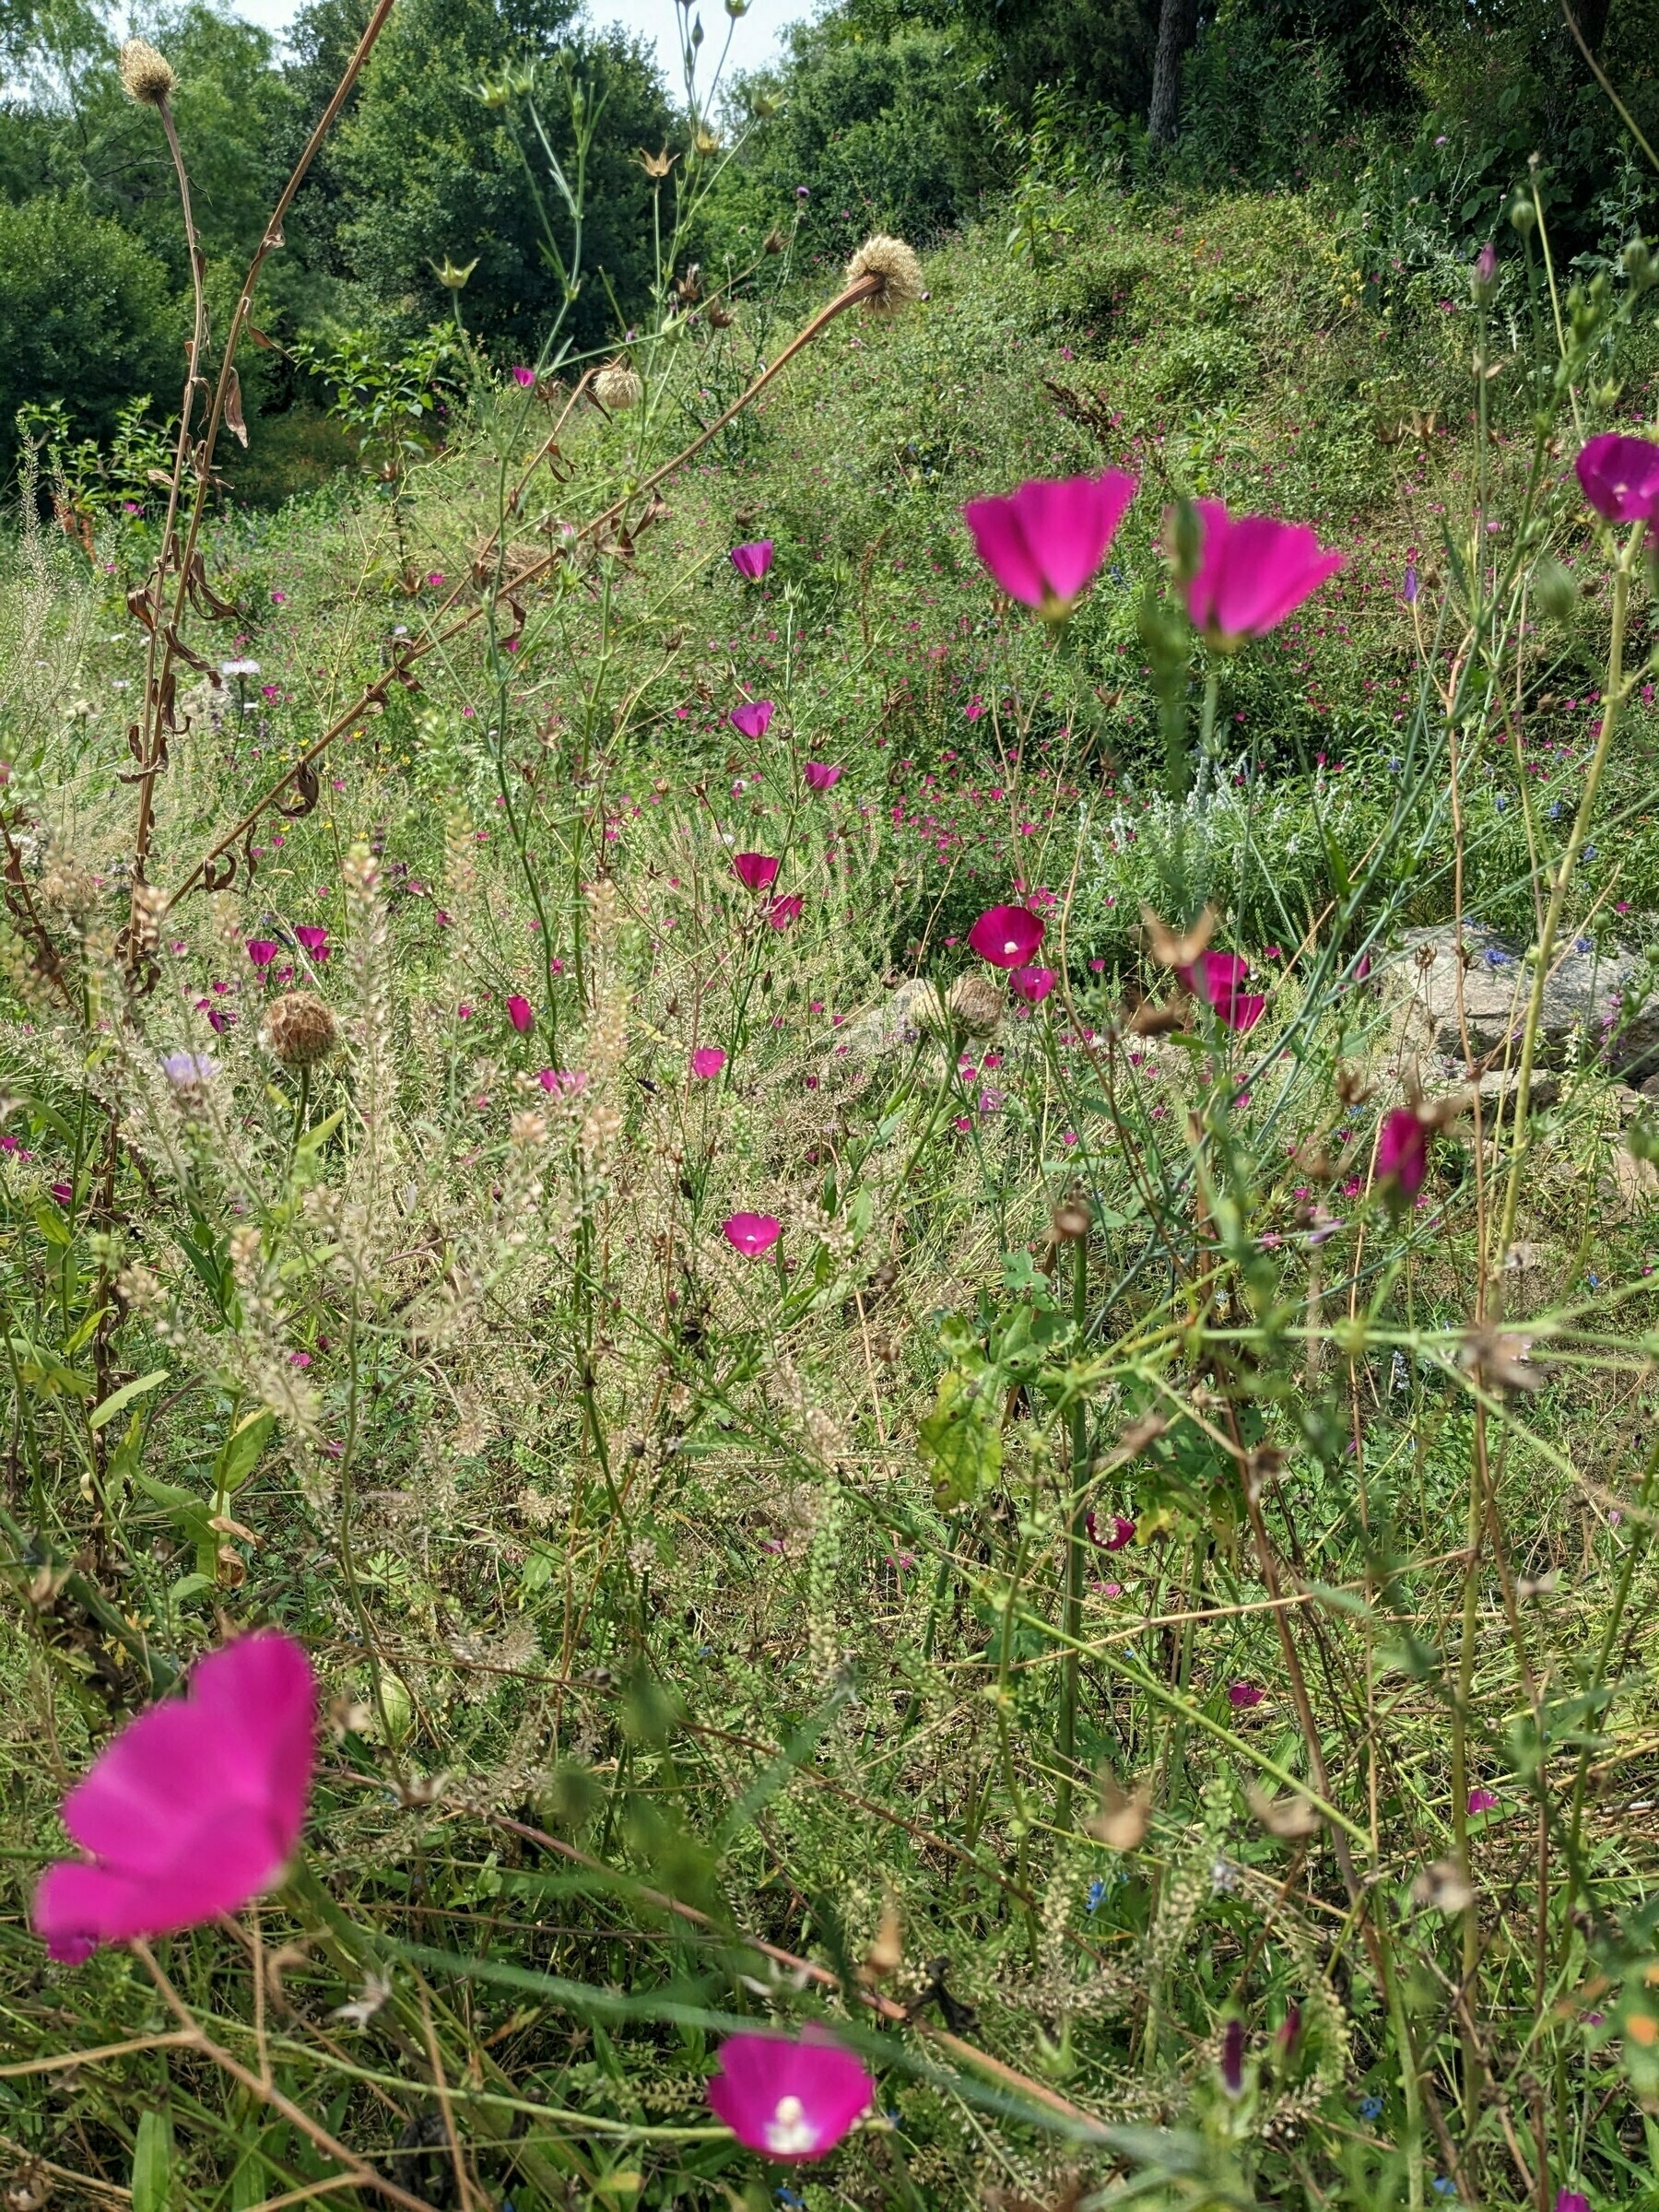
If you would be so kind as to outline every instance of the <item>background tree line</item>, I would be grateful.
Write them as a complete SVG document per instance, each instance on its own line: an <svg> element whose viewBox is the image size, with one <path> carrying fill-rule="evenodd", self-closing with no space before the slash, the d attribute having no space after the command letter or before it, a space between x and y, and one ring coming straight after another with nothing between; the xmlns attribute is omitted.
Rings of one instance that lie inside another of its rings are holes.
<svg viewBox="0 0 1659 2212"><path fill-rule="evenodd" d="M749 260L769 230L792 224L807 257L834 258L875 225L924 241L974 216L991 196L1098 178L1188 195L1241 185L1319 186L1367 207L1381 272L1432 242L1474 245L1490 230L1515 175L1535 151L1570 251L1593 257L1655 212L1654 179L1623 142L1556 0L832 0L814 23L793 30L782 67L730 87L716 120L731 158L706 207L697 248L713 266ZM502 361L532 355L561 297L538 209L547 155L492 85L562 56L602 109L588 160L583 281L570 327L585 348L617 338L653 297L651 181L639 155L684 141L688 122L645 47L566 0L401 0L267 269L249 404L273 415L321 395L300 359L351 332L396 346L462 309L467 330ZM87 0L0 0L0 441L20 406L61 404L76 434L107 438L122 402L147 390L161 411L179 379L187 268L165 147L151 118L122 97L112 23ZM220 324L265 212L328 98L367 18L369 0L310 0L283 54L266 33L197 0L146 20L179 74L176 112ZM1659 0L1580 0L1579 28L1650 138L1659 137ZM570 158L570 125L556 100L543 106L555 156ZM444 265L472 271L458 296L440 282Z"/></svg>

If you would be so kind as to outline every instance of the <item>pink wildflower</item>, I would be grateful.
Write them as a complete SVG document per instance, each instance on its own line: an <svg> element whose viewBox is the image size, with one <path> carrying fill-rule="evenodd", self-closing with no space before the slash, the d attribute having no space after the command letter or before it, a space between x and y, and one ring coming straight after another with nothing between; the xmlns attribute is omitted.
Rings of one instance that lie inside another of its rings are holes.
<svg viewBox="0 0 1659 2212"><path fill-rule="evenodd" d="M1659 520L1659 441L1606 432L1587 441L1576 458L1575 468L1583 495L1597 512L1609 521Z"/></svg>
<svg viewBox="0 0 1659 2212"><path fill-rule="evenodd" d="M516 383L522 388L527 389L533 387L536 382L535 371L531 367L524 365L515 365L511 371Z"/></svg>
<svg viewBox="0 0 1659 2212"><path fill-rule="evenodd" d="M54 1958L76 1964L101 1944L167 1935L234 1912L275 1883L299 1843L314 1767L315 1684L302 1648L281 1634L264 1631L206 1655L191 1671L189 1698L169 1700L141 1714L121 1730L64 1803L64 1824L91 1861L60 1861L46 1871L36 1890L32 1922Z"/></svg>
<svg viewBox="0 0 1659 2212"><path fill-rule="evenodd" d="M762 2033L740 2033L726 2040L716 2053L720 2070L708 2083L711 2108L746 2147L782 2163L802 2163L821 2158L836 2147L871 2107L877 2085L859 2061L824 2031L809 2026L799 2039Z"/></svg>
<svg viewBox="0 0 1659 2212"><path fill-rule="evenodd" d="M840 780L843 772L842 767L809 761L803 766L803 778L808 789L816 793L823 793L831 790Z"/></svg>
<svg viewBox="0 0 1659 2212"><path fill-rule="evenodd" d="M723 1223L723 1232L735 1250L749 1257L760 1256L775 1243L781 1232L781 1223L777 1218L755 1213L735 1213Z"/></svg>
<svg viewBox="0 0 1659 2212"><path fill-rule="evenodd" d="M724 1066L727 1056L724 1050L716 1046L705 1046L695 1049L690 1056L690 1072L698 1079L706 1079L717 1076Z"/></svg>
<svg viewBox="0 0 1659 2212"><path fill-rule="evenodd" d="M777 858L755 853L743 853L735 855L733 865L735 873L745 888L752 891L764 890L771 885L779 872L780 862Z"/></svg>
<svg viewBox="0 0 1659 2212"><path fill-rule="evenodd" d="M1053 988L1057 979L1055 971L1041 966L1023 966L1014 970L1009 976L1010 988L1014 995L1032 1005L1040 1004Z"/></svg>
<svg viewBox="0 0 1659 2212"><path fill-rule="evenodd" d="M1086 1516L1086 1528L1090 1538L1099 1547L1113 1552L1127 1546L1135 1538L1136 1524L1133 1520L1115 1515L1110 1517L1106 1534L1091 1510Z"/></svg>
<svg viewBox="0 0 1659 2212"><path fill-rule="evenodd" d="M774 542L767 540L751 542L737 546L731 550L730 559L738 574L747 581L759 581L764 578L772 563L774 553Z"/></svg>
<svg viewBox="0 0 1659 2212"><path fill-rule="evenodd" d="M1408 1202L1417 1196L1426 1178L1429 1161L1430 1128L1411 1108L1395 1108L1383 1118L1376 1154L1376 1170L1379 1182L1395 1199Z"/></svg>
<svg viewBox="0 0 1659 2212"><path fill-rule="evenodd" d="M1321 547L1312 529L1264 516L1230 517L1222 502L1202 500L1195 503L1204 526L1200 567L1186 587L1189 615L1218 650L1232 653L1247 639L1266 634L1312 594L1326 578L1344 565L1346 556Z"/></svg>
<svg viewBox="0 0 1659 2212"><path fill-rule="evenodd" d="M258 968L263 969L268 966L275 958L278 949L276 943L267 940L249 940L246 946L248 956L253 963Z"/></svg>
<svg viewBox="0 0 1659 2212"><path fill-rule="evenodd" d="M768 700L744 703L730 712L728 718L730 724L750 740L759 740L764 736L775 712L774 703Z"/></svg>
<svg viewBox="0 0 1659 2212"><path fill-rule="evenodd" d="M800 918L804 906L804 900L802 894L780 894L772 898L768 906L767 920L771 928L781 931L789 927Z"/></svg>
<svg viewBox="0 0 1659 2212"><path fill-rule="evenodd" d="M992 964L1008 971L1028 966L1045 935L1045 923L1023 906L1000 905L985 910L969 930L968 942L975 953Z"/></svg>
<svg viewBox="0 0 1659 2212"><path fill-rule="evenodd" d="M1195 962L1177 971L1183 984L1213 1009L1223 1025L1243 1033L1251 1030L1261 1018L1265 1006L1265 995L1243 993L1241 987L1250 971L1248 961L1238 954L1207 951Z"/></svg>
<svg viewBox="0 0 1659 2212"><path fill-rule="evenodd" d="M545 1068L537 1072L537 1080L545 1090L561 1096L572 1096L586 1088L588 1078L585 1071L571 1071Z"/></svg>
<svg viewBox="0 0 1659 2212"><path fill-rule="evenodd" d="M971 500L963 511L982 561L1005 593L1053 620L1064 619L1100 566L1136 487L1136 479L1120 471L1110 471L1062 479L1027 479L1012 495Z"/></svg>
<svg viewBox="0 0 1659 2212"><path fill-rule="evenodd" d="M1498 1807L1500 1800L1495 1793L1483 1787L1477 1787L1469 1792L1467 1799L1467 1813L1472 1816L1490 1812Z"/></svg>
<svg viewBox="0 0 1659 2212"><path fill-rule="evenodd" d="M528 1033L534 1023L534 1013L529 1001L523 995L515 994L508 998L506 1005L508 1018L513 1029L522 1035Z"/></svg>
<svg viewBox="0 0 1659 2212"><path fill-rule="evenodd" d="M1228 1693L1230 1704L1235 1711L1253 1709L1264 1701L1265 1693L1257 1686L1248 1681L1239 1680L1230 1684Z"/></svg>
<svg viewBox="0 0 1659 2212"><path fill-rule="evenodd" d="M329 956L329 948L327 945L328 930L324 925L296 925L294 933L297 941L307 954L315 961L326 960Z"/></svg>

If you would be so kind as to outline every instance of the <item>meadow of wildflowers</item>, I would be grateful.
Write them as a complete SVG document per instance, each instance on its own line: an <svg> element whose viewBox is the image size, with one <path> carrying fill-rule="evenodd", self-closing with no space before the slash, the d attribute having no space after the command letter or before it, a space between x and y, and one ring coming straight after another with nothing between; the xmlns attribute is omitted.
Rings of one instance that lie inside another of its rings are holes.
<svg viewBox="0 0 1659 2212"><path fill-rule="evenodd" d="M1229 201L1181 220L1102 193L1041 274L969 237L926 260L877 235L830 294L781 279L802 335L727 381L754 292L597 363L472 364L465 419L403 474L253 516L191 503L188 434L170 488L81 544L44 527L29 479L5 562L0 1287L6 1326L0 2141L10 2206L1594 2206L1651 2201L1659 2036L1652 1620L1659 1124L1634 1047L1659 900L1652 788L1659 455L1650 258L1564 289L1524 195L1498 257L1465 272L1452 334L1369 323L1307 205ZM1179 341L1223 301L1249 370L1225 405L1186 381ZM1545 1012L1570 955L1599 977L1565 1027ZM1413 1026L1442 958L1453 1013Z"/></svg>

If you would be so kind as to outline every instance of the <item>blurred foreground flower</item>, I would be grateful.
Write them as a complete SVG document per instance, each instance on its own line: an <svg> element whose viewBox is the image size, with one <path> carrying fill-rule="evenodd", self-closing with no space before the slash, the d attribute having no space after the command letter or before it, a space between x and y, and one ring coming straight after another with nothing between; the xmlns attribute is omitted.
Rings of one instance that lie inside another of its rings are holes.
<svg viewBox="0 0 1659 2212"><path fill-rule="evenodd" d="M974 952L993 965L1010 970L1028 966L1045 935L1045 923L1023 906L999 905L982 912L969 930L968 942Z"/></svg>
<svg viewBox="0 0 1659 2212"><path fill-rule="evenodd" d="M1217 650L1233 653L1247 640L1269 632L1345 563L1345 555L1321 547L1312 529L1264 516L1230 517L1222 502L1202 500L1194 503L1202 524L1201 561L1187 587L1188 615Z"/></svg>
<svg viewBox="0 0 1659 2212"><path fill-rule="evenodd" d="M1028 479L1012 495L971 500L962 510L982 562L1003 591L1053 621L1063 621L1102 562L1123 516L1136 489L1136 479L1121 471L1062 479Z"/></svg>
<svg viewBox="0 0 1659 2212"><path fill-rule="evenodd" d="M55 1959L77 1963L101 1944L168 1935L234 1912L276 1883L300 1841L314 1765L315 1683L302 1648L283 1635L264 1631L206 1655L191 1671L189 1698L169 1700L135 1718L113 1739L62 1807L65 1827L93 1860L58 1862L42 1876L34 1899L33 1924Z"/></svg>
<svg viewBox="0 0 1659 2212"><path fill-rule="evenodd" d="M1576 457L1575 469L1585 498L1596 512L1609 521L1659 520L1659 443L1643 438L1607 433L1590 440Z"/></svg>
<svg viewBox="0 0 1659 2212"><path fill-rule="evenodd" d="M1379 1182L1395 1202L1411 1202L1419 1192L1427 1176L1430 1127L1413 1108L1396 1108L1383 1118L1376 1157L1376 1170Z"/></svg>
<svg viewBox="0 0 1659 2212"><path fill-rule="evenodd" d="M776 2160L794 2163L820 2159L839 2144L872 2105L877 2084L857 2059L821 2030L809 2027L799 2040L769 2034L741 2033L725 2040L716 2054L720 2070L707 2085L710 2106L745 2146Z"/></svg>
<svg viewBox="0 0 1659 2212"><path fill-rule="evenodd" d="M1195 961L1178 970L1182 982L1212 1009L1225 1026L1243 1033L1251 1030L1261 1018L1265 1006L1265 995L1244 993L1241 988L1250 971L1249 962L1240 954L1206 951Z"/></svg>
<svg viewBox="0 0 1659 2212"><path fill-rule="evenodd" d="M738 574L748 581L759 581L765 576L772 563L774 553L774 541L766 540L743 544L732 548L730 559Z"/></svg>
<svg viewBox="0 0 1659 2212"><path fill-rule="evenodd" d="M831 790L840 780L843 772L842 767L809 761L803 766L803 777L807 788L816 793L823 793Z"/></svg>
<svg viewBox="0 0 1659 2212"><path fill-rule="evenodd" d="M781 1232L781 1223L777 1218L760 1214L743 1212L729 1217L723 1225L723 1232L735 1250L749 1257L760 1256L775 1243Z"/></svg>

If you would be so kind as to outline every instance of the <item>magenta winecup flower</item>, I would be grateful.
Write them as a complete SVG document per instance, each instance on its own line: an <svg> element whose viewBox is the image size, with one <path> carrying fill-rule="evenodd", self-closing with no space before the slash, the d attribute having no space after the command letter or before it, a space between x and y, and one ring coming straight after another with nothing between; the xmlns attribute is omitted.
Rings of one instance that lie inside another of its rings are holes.
<svg viewBox="0 0 1659 2212"><path fill-rule="evenodd" d="M1395 1108L1383 1117L1376 1153L1376 1172L1379 1182L1407 1202L1417 1196L1426 1178L1429 1160L1430 1129L1411 1108Z"/></svg>
<svg viewBox="0 0 1659 2212"><path fill-rule="evenodd" d="M723 1232L735 1250L748 1257L760 1256L775 1243L781 1232L781 1223L777 1218L755 1213L742 1212L729 1217L723 1225Z"/></svg>
<svg viewBox="0 0 1659 2212"><path fill-rule="evenodd" d="M772 929L781 931L787 928L799 919L805 907L802 894L780 894L773 897L769 903L766 919Z"/></svg>
<svg viewBox="0 0 1659 2212"><path fill-rule="evenodd" d="M515 365L511 371L516 383L522 388L527 389L533 386L536 381L535 369L525 365Z"/></svg>
<svg viewBox="0 0 1659 2212"><path fill-rule="evenodd" d="M746 888L752 891L764 890L770 887L778 874L780 862L778 858L755 853L742 853L734 856L733 864L735 874Z"/></svg>
<svg viewBox="0 0 1659 2212"><path fill-rule="evenodd" d="M248 956L255 966L262 969L267 967L276 957L278 947L275 942L268 940L249 940L246 946Z"/></svg>
<svg viewBox="0 0 1659 2212"><path fill-rule="evenodd" d="M329 933L325 925L300 925L295 926L294 936L302 948L313 960L325 960L328 957L327 940Z"/></svg>
<svg viewBox="0 0 1659 2212"><path fill-rule="evenodd" d="M773 560L774 551L773 541L767 540L751 542L737 546L731 550L730 559L738 574L748 581L759 581L766 575Z"/></svg>
<svg viewBox="0 0 1659 2212"><path fill-rule="evenodd" d="M1225 1027L1245 1033L1259 1020L1265 1007L1265 995L1246 993L1241 988L1250 971L1248 961L1241 955L1207 950L1197 961L1176 971L1186 987L1213 1009Z"/></svg>
<svg viewBox="0 0 1659 2212"><path fill-rule="evenodd" d="M506 1010L512 1028L521 1034L528 1033L534 1023L534 1013L529 1001L521 994L512 994L506 1001Z"/></svg>
<svg viewBox="0 0 1659 2212"><path fill-rule="evenodd" d="M1257 1686L1245 1680L1239 1680L1230 1684L1228 1694L1230 1706L1237 1711L1252 1709L1263 1702L1265 1693Z"/></svg>
<svg viewBox="0 0 1659 2212"><path fill-rule="evenodd" d="M1596 512L1609 521L1659 520L1659 442L1638 437L1606 432L1585 442L1574 465L1584 496Z"/></svg>
<svg viewBox="0 0 1659 2212"><path fill-rule="evenodd" d="M1007 971L1028 966L1043 940L1045 925L1041 919L1022 906L998 905L982 912L969 930L968 942L974 952L992 964Z"/></svg>
<svg viewBox="0 0 1659 2212"><path fill-rule="evenodd" d="M1036 1005L1045 998L1053 989L1057 980L1056 971L1041 966L1022 966L1010 972L1009 982L1012 994L1029 1004Z"/></svg>
<svg viewBox="0 0 1659 2212"><path fill-rule="evenodd" d="M1200 499L1195 504L1202 524L1200 565L1187 586L1188 615L1217 649L1229 652L1273 629L1345 563L1345 555L1321 547L1312 529L1264 516L1230 517L1222 502Z"/></svg>
<svg viewBox="0 0 1659 2212"><path fill-rule="evenodd" d="M695 1049L690 1055L690 1070L693 1077L701 1079L710 1078L719 1074L725 1065L727 1055L724 1050L716 1046L705 1046Z"/></svg>
<svg viewBox="0 0 1659 2212"><path fill-rule="evenodd" d="M100 1945L168 1935L234 1912L276 1883L299 1843L314 1767L315 1683L304 1651L284 1635L263 1631L212 1652L192 1668L188 1697L171 1699L138 1715L113 1738L62 1806L65 1827L91 1859L57 1862L43 1874L35 1894L32 1923L55 1959L76 1963Z"/></svg>
<svg viewBox="0 0 1659 2212"><path fill-rule="evenodd" d="M1467 1794L1467 1813L1472 1816L1492 1811L1498 1807L1500 1801L1496 1794L1483 1787L1477 1787Z"/></svg>
<svg viewBox="0 0 1659 2212"><path fill-rule="evenodd" d="M1012 495L971 500L962 510L982 562L1004 592L1053 620L1063 619L1100 568L1136 487L1136 479L1122 472L1112 470L1063 479L1028 479Z"/></svg>
<svg viewBox="0 0 1659 2212"><path fill-rule="evenodd" d="M831 790L840 780L843 772L842 767L807 760L803 767L803 778L808 789L816 793L823 793Z"/></svg>
<svg viewBox="0 0 1659 2212"><path fill-rule="evenodd" d="M729 712L729 724L750 740L758 740L764 736L775 712L774 703L769 700L759 700L742 704Z"/></svg>
<svg viewBox="0 0 1659 2212"><path fill-rule="evenodd" d="M708 2099L713 2111L745 2146L774 2160L795 2164L823 2158L845 2137L873 2102L877 2084L859 2061L823 2031L808 2027L799 2040L772 2034L741 2033L725 2040L716 2054L720 2070L708 2083Z"/></svg>

